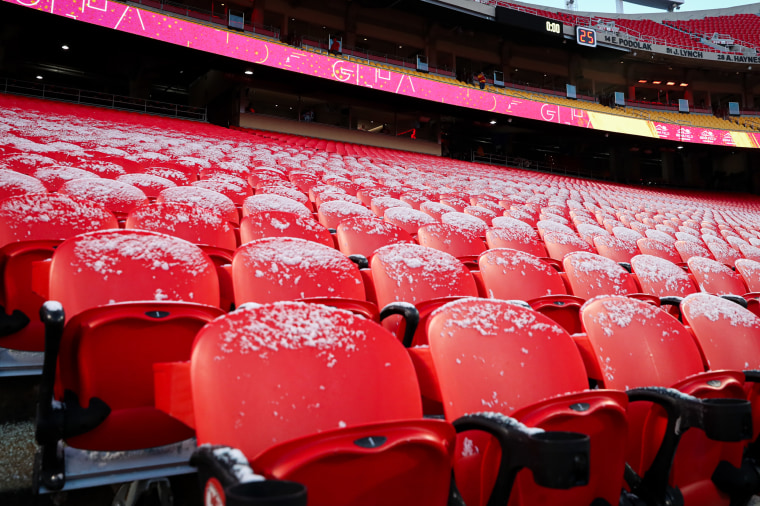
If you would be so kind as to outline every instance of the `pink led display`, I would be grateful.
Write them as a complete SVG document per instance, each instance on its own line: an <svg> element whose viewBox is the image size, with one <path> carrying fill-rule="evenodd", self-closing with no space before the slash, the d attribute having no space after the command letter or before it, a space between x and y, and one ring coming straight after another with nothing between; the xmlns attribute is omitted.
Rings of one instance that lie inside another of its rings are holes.
<svg viewBox="0 0 760 506"><path fill-rule="evenodd" d="M506 115L587 128L693 143L760 148L760 134L682 126L639 119L618 117L579 109L512 97L459 84L447 83L430 78L393 71L300 49L274 41L258 39L249 35L212 27L191 21L172 17L163 12L158 12L107 0L3 0L3 1L129 33L257 64L417 98Z"/></svg>

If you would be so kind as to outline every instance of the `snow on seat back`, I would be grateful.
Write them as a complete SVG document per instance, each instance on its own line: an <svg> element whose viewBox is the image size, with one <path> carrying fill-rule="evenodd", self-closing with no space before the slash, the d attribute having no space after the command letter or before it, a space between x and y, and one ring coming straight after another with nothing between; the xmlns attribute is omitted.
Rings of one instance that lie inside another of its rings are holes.
<svg viewBox="0 0 760 506"><path fill-rule="evenodd" d="M548 233L560 233L567 234L576 235L576 233L572 228L557 221L549 220L540 220L536 223L536 227L540 236L543 237Z"/></svg>
<svg viewBox="0 0 760 506"><path fill-rule="evenodd" d="M510 414L534 403L569 392L579 392L588 389L586 372L580 355L568 333L554 322L537 312L500 300L467 298L453 301L435 310L430 318L428 327L431 353L441 384L444 400L443 405L447 420L454 420L466 414L481 411ZM526 388L525 381L530 381L530 388Z"/></svg>
<svg viewBox="0 0 760 506"><path fill-rule="evenodd" d="M638 288L629 273L614 261L599 255L581 251L570 253L564 257L563 263L573 294L584 299L589 299L601 295L625 295L639 292Z"/></svg>
<svg viewBox="0 0 760 506"><path fill-rule="evenodd" d="M446 213L451 212L456 212L455 208L439 202L427 201L420 204L420 210L424 212L432 217L438 221L441 221L441 216Z"/></svg>
<svg viewBox="0 0 760 506"><path fill-rule="evenodd" d="M394 208L403 208L412 209L411 205L398 199L392 197L381 196L372 198L370 207L371 211L379 218L383 218L385 211Z"/></svg>
<svg viewBox="0 0 760 506"><path fill-rule="evenodd" d="M556 260L561 261L567 254L578 251L583 251L591 253L596 253L595 249L582 239L576 233L546 232L543 238L544 246L548 254L548 256Z"/></svg>
<svg viewBox="0 0 760 506"><path fill-rule="evenodd" d="M710 251L715 259L720 262L729 266L734 266L736 260L742 258L742 255L735 249L730 246L725 242L712 241L707 243L707 247Z"/></svg>
<svg viewBox="0 0 760 506"><path fill-rule="evenodd" d="M210 179L205 180L196 181L190 184L196 187L203 188L217 192L230 198L236 206L241 206L246 198L254 194L246 182L241 180L239 185L230 180Z"/></svg>
<svg viewBox="0 0 760 506"><path fill-rule="evenodd" d="M635 242L625 241L611 235L600 235L593 238L593 244L599 254L616 262L630 262L633 256L641 254Z"/></svg>
<svg viewBox="0 0 760 506"><path fill-rule="evenodd" d="M598 237L610 236L610 233L605 229L595 225L587 224L581 224L577 226L578 235L592 246L595 244L594 239Z"/></svg>
<svg viewBox="0 0 760 506"><path fill-rule="evenodd" d="M715 260L701 257L692 257L687 262L690 271L696 280L701 291L718 295L725 295L730 294L740 296L746 294L748 291L740 276L730 268L724 264Z"/></svg>
<svg viewBox="0 0 760 506"><path fill-rule="evenodd" d="M157 176L140 173L132 173L119 176L116 179L117 181L129 184L141 190L149 198L155 199L165 189L177 186L173 181Z"/></svg>
<svg viewBox="0 0 760 506"><path fill-rule="evenodd" d="M233 437L236 445L247 456L255 456L273 445L318 432L390 420L421 418L422 412L414 370L403 346L387 331L375 323L342 310L320 305L295 302L278 302L271 304L243 307L214 321L199 332L193 348L191 369L194 404L203 408L196 410L196 430L199 444L219 444ZM255 374L255 389L240 381L240 374Z"/></svg>
<svg viewBox="0 0 760 506"><path fill-rule="evenodd" d="M336 234L339 249L344 255L360 254L369 259L377 249L390 244L401 243L414 243L412 237L401 227L380 219L367 217L354 217L343 220L337 227ZM409 211L415 210L403 208Z"/></svg>
<svg viewBox="0 0 760 506"><path fill-rule="evenodd" d="M653 229L645 230L645 236L651 239L657 240L664 243L669 245L673 245L676 240L673 235L664 232L660 230Z"/></svg>
<svg viewBox="0 0 760 506"><path fill-rule="evenodd" d="M229 221L234 224L237 224L239 220L237 209L233 201L223 194L203 188L191 186L176 186L162 191L157 198L156 202L175 202L184 203L197 206L204 209L212 210L213 212L220 213Z"/></svg>
<svg viewBox="0 0 760 506"><path fill-rule="evenodd" d="M271 237L253 241L240 246L235 253L232 264L233 284L236 304L251 302L264 303L285 300L295 300L309 298L339 298L365 300L365 289L358 267L342 253L330 247L303 239L287 237Z"/></svg>
<svg viewBox="0 0 760 506"><path fill-rule="evenodd" d="M127 172L123 166L115 162L103 160L92 160L90 161L78 164L77 167L86 170L95 174L100 178L115 179L122 175L126 174Z"/></svg>
<svg viewBox="0 0 760 506"><path fill-rule="evenodd" d="M330 247L334 247L334 241L328 230L322 225L310 217L306 218L302 215L286 211L261 211L251 213L244 217L240 225L240 232L241 244L267 237L295 237L319 243Z"/></svg>
<svg viewBox="0 0 760 506"><path fill-rule="evenodd" d="M68 181L60 187L59 193L66 195L75 200L91 201L101 204L117 215L124 215L137 206L147 203L148 199L140 189L126 183L110 179L94 178L84 178Z"/></svg>
<svg viewBox="0 0 760 506"><path fill-rule="evenodd" d="M483 220L490 227L493 219L501 216L501 211L498 212L488 206L486 201L483 205L472 205L465 207L464 212L466 214ZM491 204L499 209L501 207L496 204Z"/></svg>
<svg viewBox="0 0 760 506"><path fill-rule="evenodd" d="M539 257L546 257L547 253L543 243L539 238L536 232L528 225L520 221L505 217L494 218L494 227L489 229L486 233L486 242L489 248L508 248L515 249L526 252Z"/></svg>
<svg viewBox="0 0 760 506"><path fill-rule="evenodd" d="M396 244L377 249L370 263L379 307L392 302L400 301L415 304L443 297L458 296L477 296L478 292L474 280L465 266L453 256L447 253L415 244Z"/></svg>
<svg viewBox="0 0 760 506"><path fill-rule="evenodd" d="M142 172L145 174L159 177L173 182L177 186L187 186L198 179L192 173L174 168L170 167L152 166L147 168Z"/></svg>
<svg viewBox="0 0 760 506"><path fill-rule="evenodd" d="M333 200L321 204L318 209L318 219L321 224L328 228L336 229L339 224L344 220L355 217L378 218L368 207L358 204L341 200Z"/></svg>
<svg viewBox="0 0 760 506"><path fill-rule="evenodd" d="M705 247L701 241L698 242L678 240L675 244L675 248L683 262L687 262L692 257L714 258L713 257L712 253Z"/></svg>
<svg viewBox="0 0 760 506"><path fill-rule="evenodd" d="M533 255L522 251L505 248L494 248L483 253L478 259L481 275L489 297L498 299L511 300L515 299L526 301L547 295L559 295L568 293L558 272L552 266Z"/></svg>
<svg viewBox="0 0 760 506"><path fill-rule="evenodd" d="M39 167L56 165L58 163L54 159L43 155L29 152L20 153L7 155L0 158L0 162L7 168L16 172L31 176Z"/></svg>
<svg viewBox="0 0 760 506"><path fill-rule="evenodd" d="M681 262L682 260L675 247L675 240L671 243L667 243L647 237L637 240L637 245L642 254L646 254L660 257L675 263Z"/></svg>
<svg viewBox="0 0 760 506"><path fill-rule="evenodd" d="M744 258L736 261L736 269L744 281L749 291L755 293L760 292L760 259L751 258Z"/></svg>
<svg viewBox="0 0 760 506"><path fill-rule="evenodd" d="M461 212L448 212L441 215L441 220L442 224L451 225L467 233L471 233L476 235L479 237L484 237L489 225L483 220L477 217Z"/></svg>
<svg viewBox="0 0 760 506"><path fill-rule="evenodd" d="M417 209L400 207L394 207L386 210L383 217L386 222L393 224L401 228L411 235L416 235L420 227L424 225L437 222L432 216Z"/></svg>
<svg viewBox="0 0 760 506"><path fill-rule="evenodd" d="M683 297L689 294L697 292L696 287L689 276L682 268L667 260L659 257L648 255L636 255L631 260L631 266L640 283L643 293L651 294L658 297L673 296Z"/></svg>
<svg viewBox="0 0 760 506"><path fill-rule="evenodd" d="M486 246L477 231L467 228L463 228L450 223L436 223L426 224L419 228L417 240L420 245L436 249L450 254L458 258L465 257L476 257L486 250Z"/></svg>
<svg viewBox="0 0 760 506"><path fill-rule="evenodd" d="M684 378L704 371L700 354L688 330L676 319L655 306L639 300L621 296L602 296L589 301L581 308L581 316L600 376L598 380L601 387L625 390L638 387L659 386L669 387Z"/></svg>
<svg viewBox="0 0 760 506"><path fill-rule="evenodd" d="M681 310L684 320L695 336L710 369L717 369L743 370L760 369L760 319L750 311L731 301L705 293L695 293L685 298L681 304Z"/></svg>
<svg viewBox="0 0 760 506"><path fill-rule="evenodd" d="M242 210L243 217L255 212L278 211L283 211L297 214L307 219L312 219L312 213L305 205L292 199L276 194L258 194L248 197L244 200Z"/></svg>
<svg viewBox="0 0 760 506"><path fill-rule="evenodd" d="M308 196L298 189L287 186L283 184L269 184L261 187L255 192L258 194L271 194L285 197L300 203L308 208L311 206Z"/></svg>
<svg viewBox="0 0 760 506"><path fill-rule="evenodd" d="M81 169L69 166L61 165L52 165L38 168L32 175L43 183L50 192L58 191L61 186L66 182L71 180L83 178L99 178L97 174Z"/></svg>
<svg viewBox="0 0 760 506"><path fill-rule="evenodd" d="M33 193L46 193L47 189L43 183L34 177L23 174L12 170L0 168L0 200L10 197L15 196Z"/></svg>
<svg viewBox="0 0 760 506"><path fill-rule="evenodd" d="M180 301L215 306L219 306L219 289L217 275L212 260L198 247L185 240L159 233L139 230L109 230L82 234L63 241L54 254L50 269L50 299L59 301L63 305L67 319L89 308L122 302L147 301Z"/></svg>
<svg viewBox="0 0 760 506"><path fill-rule="evenodd" d="M139 229L163 233L186 240L194 244L211 246L231 250L236 249L236 240L234 231L227 220L220 214L197 206L176 202L163 202L143 205L130 211L126 219L125 229Z"/></svg>
<svg viewBox="0 0 760 506"><path fill-rule="evenodd" d="M77 202L63 195L42 193L36 193L7 198L0 201L0 247L13 242L33 240L63 240L81 233L110 228L118 228L118 223L113 214L100 204L89 202Z"/></svg>

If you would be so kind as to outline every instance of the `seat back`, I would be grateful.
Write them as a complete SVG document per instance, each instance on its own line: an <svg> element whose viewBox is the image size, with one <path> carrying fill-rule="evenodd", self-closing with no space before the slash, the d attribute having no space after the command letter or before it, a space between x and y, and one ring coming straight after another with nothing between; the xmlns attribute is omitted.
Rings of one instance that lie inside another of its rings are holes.
<svg viewBox="0 0 760 506"><path fill-rule="evenodd" d="M0 248L10 243L32 240L63 240L80 233L110 228L118 228L118 223L113 214L99 204L88 202L76 202L65 196L54 194L37 193L13 197L0 201Z"/></svg>
<svg viewBox="0 0 760 506"><path fill-rule="evenodd" d="M735 264L737 272L739 273L746 285L749 291L755 293L760 292L760 261L745 258L737 260Z"/></svg>
<svg viewBox="0 0 760 506"><path fill-rule="evenodd" d="M354 217L343 220L338 226L336 233L339 250L346 255L360 254L369 259L377 249L390 244L403 243L414 243L413 239L405 230L393 224L379 219L366 217ZM407 210L406 208L393 208Z"/></svg>
<svg viewBox="0 0 760 506"><path fill-rule="evenodd" d="M365 289L358 267L341 252L327 246L302 239L287 237L270 237L246 243L236 250L232 263L232 272L235 300L238 305L247 302L263 303L286 300L294 300L317 297L322 298L341 298L365 300Z"/></svg>
<svg viewBox="0 0 760 506"><path fill-rule="evenodd" d="M515 299L526 301L547 295L558 295L567 293L564 283L556 269L533 255L521 251L505 248L489 249L480 256L478 262L482 278L489 297L508 300Z"/></svg>
<svg viewBox="0 0 760 506"><path fill-rule="evenodd" d="M62 303L68 320L86 309L122 302L143 301L180 301L215 306L219 306L219 289L214 264L200 248L184 240L163 234L139 230L112 230L79 235L62 242L53 256L50 271L50 299Z"/></svg>
<svg viewBox="0 0 760 506"><path fill-rule="evenodd" d="M483 241L477 232L463 228L447 223L434 223L421 226L418 231L418 241L421 246L433 248L447 253L455 257L476 257L485 251L486 247ZM450 215L445 213L444 218Z"/></svg>
<svg viewBox="0 0 760 506"><path fill-rule="evenodd" d="M435 420L422 420L420 394L411 360L402 345L379 325L341 310L314 304L280 302L272 304L241 308L204 327L194 344L191 366L192 391L198 444L224 444L240 449L251 461L252 468L268 477L302 482L309 489L309 503L345 506L356 504L446 505L448 494L454 433L449 424Z"/></svg>
<svg viewBox="0 0 760 506"><path fill-rule="evenodd" d="M681 304L681 312L685 322L690 328L695 337L705 360L705 365L712 369L728 369L737 370L760 369L760 318L748 310L735 303L716 296L704 293L695 293L685 298Z"/></svg>
<svg viewBox="0 0 760 506"><path fill-rule="evenodd" d="M682 262L687 262L692 257L713 258L712 253L700 242L685 240L680 240L675 242L675 247L680 257Z"/></svg>
<svg viewBox="0 0 760 506"><path fill-rule="evenodd" d="M433 217L417 209L413 209L397 207L386 210L383 217L385 221L393 224L401 228L411 235L416 235L420 227L424 225L437 222Z"/></svg>
<svg viewBox="0 0 760 506"><path fill-rule="evenodd" d="M544 245L549 257L561 262L567 254L580 251L581 252L596 253L595 249L585 241L575 234L556 232L546 232L543 236Z"/></svg>
<svg viewBox="0 0 760 506"><path fill-rule="evenodd" d="M344 220L355 217L378 218L370 209L359 204L337 200L321 203L317 212L319 222L323 225L328 228L336 229L339 224Z"/></svg>
<svg viewBox="0 0 760 506"><path fill-rule="evenodd" d="M158 196L156 201L160 203L165 202L175 202L188 204L196 206L202 209L222 214L226 220L235 225L239 224L239 215L234 203L230 198L220 193L208 189L192 186L177 186L163 190Z"/></svg>
<svg viewBox="0 0 760 506"><path fill-rule="evenodd" d="M632 270L637 277L643 293L654 295L658 297L675 296L683 297L687 295L698 291L688 274L680 267L669 261L659 257L648 255L637 255L631 259Z"/></svg>
<svg viewBox="0 0 760 506"><path fill-rule="evenodd" d="M642 254L660 257L675 263L681 262L681 258L675 247L675 241L672 243L668 243L652 238L646 237L637 240L637 245Z"/></svg>
<svg viewBox="0 0 760 506"><path fill-rule="evenodd" d="M401 301L417 304L439 298L455 296L478 296L475 282L468 270L462 263L450 254L430 248L414 244L395 244L378 249L370 262L374 286L379 306L384 306L392 302Z"/></svg>
<svg viewBox="0 0 760 506"><path fill-rule="evenodd" d="M733 248L727 243L723 241L712 241L707 243L707 248L709 249L716 261L720 262L728 266L733 267L736 260L742 258L742 255L737 250Z"/></svg>
<svg viewBox="0 0 760 506"><path fill-rule="evenodd" d="M746 294L748 291L740 276L730 268L719 261L700 257L691 257L687 263L691 272L698 284L701 291L718 295L722 295L731 294L740 296Z"/></svg>
<svg viewBox="0 0 760 506"><path fill-rule="evenodd" d="M116 215L123 217L131 210L149 201L143 191L138 188L126 183L110 179L96 178L82 178L68 181L61 186L58 192L67 195L73 199L96 202L101 204Z"/></svg>
<svg viewBox="0 0 760 506"><path fill-rule="evenodd" d="M489 248L506 248L520 250L538 257L546 257L547 253L543 243L533 229L525 223L509 218L504 218L520 223L526 227L509 225L498 218L493 221L499 224L486 231L486 242Z"/></svg>
<svg viewBox="0 0 760 506"><path fill-rule="evenodd" d="M193 205L176 202L162 202L143 206L133 209L127 216L125 228L130 229L139 229L168 234L188 241L194 244L211 246L231 250L236 249L236 240L234 231L227 220L219 213Z"/></svg>
<svg viewBox="0 0 760 506"><path fill-rule="evenodd" d="M42 182L31 176L5 168L0 168L0 200L15 196L23 195L33 193L46 193L47 190Z"/></svg>
<svg viewBox="0 0 760 506"><path fill-rule="evenodd" d="M621 295L637 293L639 291L634 280L626 270L612 260L592 253L584 252L575 252L567 255L562 262L573 294L584 299L590 299L599 295Z"/></svg>
<svg viewBox="0 0 760 506"><path fill-rule="evenodd" d="M632 258L640 253L638 247L635 242L626 241L610 235L606 236L602 235L598 235L593 238L593 243L599 254L616 262L631 262Z"/></svg>
<svg viewBox="0 0 760 506"><path fill-rule="evenodd" d="M286 211L273 211L265 211L253 212L244 217L240 225L240 238L241 244L268 237L293 237L311 241L330 247L334 245L333 238L325 227L312 218Z"/></svg>

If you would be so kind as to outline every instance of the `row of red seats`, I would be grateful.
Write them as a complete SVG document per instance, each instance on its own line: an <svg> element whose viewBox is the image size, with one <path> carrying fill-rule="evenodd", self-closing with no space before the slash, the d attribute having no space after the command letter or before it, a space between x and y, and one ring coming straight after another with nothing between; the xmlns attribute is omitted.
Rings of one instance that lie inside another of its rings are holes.
<svg viewBox="0 0 760 506"><path fill-rule="evenodd" d="M53 487L60 436L74 449L124 451L169 444L194 434L203 443L241 447L265 477L305 482L316 504L355 504L357 494L378 494L385 501L408 503L397 493L416 483L431 504L442 504L449 487L434 486L455 467L461 492L473 503L485 504L497 475L499 455L484 436L463 434L452 462L453 431L443 423L399 421L420 418L422 405L412 365L426 349L447 420L454 421L474 409L493 408L548 431L569 430L592 437L589 484L567 492L551 492L533 484L528 473L514 483L527 505L544 500L583 504L600 497L615 503L621 490L625 460L646 479L648 469L672 487L632 484L637 493L658 497L678 488L692 500L709 498L709 505L728 500L709 479L721 460L739 467L743 444L711 442L696 433L681 442L676 474L668 480L670 465L657 464L661 429L647 429L645 413L629 410L623 384L631 400L652 400L667 404L672 413L695 408L737 430L707 426L707 437L732 442L752 437L747 403L730 402L731 414L718 416L721 409L690 398L675 397L692 408L671 406L673 392L635 389L652 381L641 361L651 364L655 385L680 387L683 392L729 398L741 397L742 373L714 372L678 381L701 371L702 359L690 336L673 317L645 303L618 297L595 299L582 308L585 334L574 337L578 348L565 330L535 312L504 301L465 299L444 305L432 313L424 330L428 346L406 357L398 340L371 322L342 311L294 303L256 304L223 316L213 302L218 292L212 263L197 246L151 232L118 230L83 234L63 242L52 256L49 294L62 304L47 304L42 316L47 325L48 352L59 358L48 362L42 398L53 395L65 401L61 406L42 404L43 479ZM384 248L397 264L387 272L391 286L403 281L416 288L404 269L422 271L420 278L436 289L445 266L423 262L408 250L424 247L403 245ZM189 373L190 391L168 383L157 385L165 397L181 399L162 404L167 411L182 410L179 420L153 408L153 363L191 358L191 362L158 369L175 380ZM385 481L397 457L408 461L416 446L430 440L433 430L440 449L421 453L413 475L399 477L399 487L388 487ZM716 307L720 320L760 330L758 318L713 300L692 299L685 305ZM335 453L352 455L351 443L372 436L396 443L372 447L380 462L335 459ZM327 478L359 471L386 478L338 488ZM695 467L689 451L700 452L713 445L717 456ZM501 350L480 349L467 341L478 336L500 344ZM616 391L584 391L587 376ZM666 376L661 369L678 352L681 365ZM74 428L55 426L56 412L65 411ZM483 378L481 395L464 378ZM446 352L449 342L461 334L463 343ZM629 432L629 446L613 444ZM419 494L409 494L408 504L419 504ZM248 264L255 278L262 265ZM501 454L512 450L501 437ZM586 481L571 472L575 485ZM273 254L288 256L288 250L278 249ZM520 339L491 339L516 334ZM705 322L717 320L709 310ZM257 416L272 418L262 425Z"/></svg>

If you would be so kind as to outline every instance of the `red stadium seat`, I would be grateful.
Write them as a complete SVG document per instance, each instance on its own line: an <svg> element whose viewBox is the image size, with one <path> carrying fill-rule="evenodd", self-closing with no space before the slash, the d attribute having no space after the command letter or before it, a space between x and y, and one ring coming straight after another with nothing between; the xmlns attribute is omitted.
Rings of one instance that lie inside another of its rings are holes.
<svg viewBox="0 0 760 506"><path fill-rule="evenodd" d="M576 337L590 377L602 388L613 388L627 391L631 402L628 413L631 426L627 462L641 478L628 480L639 497L647 501L660 501L669 494L683 495L686 504L729 504L729 499L710 479L720 461L725 460L736 466L741 465L743 440L751 437L752 429L749 403L740 400L743 396L743 375L739 372L727 371L705 372L699 350L690 334L675 318L644 302L620 296L598 297L582 307L582 319L587 335ZM650 400L667 409L653 408ZM697 416L684 414L695 411L702 414ZM715 422L704 423L715 415ZM675 423L681 424L678 430L673 430Z"/></svg>
<svg viewBox="0 0 760 506"><path fill-rule="evenodd" d="M544 245L549 257L553 259L561 262L567 254L575 252L586 252L596 254L596 249L574 233L547 232L543 237Z"/></svg>
<svg viewBox="0 0 760 506"><path fill-rule="evenodd" d="M724 264L716 260L698 257L691 257L688 262L688 266L691 273L694 277L701 291L718 295L731 295L742 296L748 292L747 288L739 275Z"/></svg>
<svg viewBox="0 0 760 506"><path fill-rule="evenodd" d="M87 202L76 202L62 195L38 193L8 198L0 201L0 270L3 282L0 303L3 310L0 346L7 349L27 351L44 351L44 328L37 315L42 304L46 299L47 277L35 284L34 279L37 268L50 258L61 241L81 233L119 227L112 213L100 205ZM16 364L2 360L0 366L9 375L15 368L21 374L25 368L23 362ZM31 372L39 374L41 364L37 361Z"/></svg>
<svg viewBox="0 0 760 506"><path fill-rule="evenodd" d="M681 257L675 247L675 240L671 244L660 241L661 240L646 237L638 240L637 244L642 254L660 257L671 262L676 263L682 262Z"/></svg>
<svg viewBox="0 0 760 506"><path fill-rule="evenodd" d="M479 255L486 250L486 246L478 233L465 228L461 228L456 225L445 223L434 223L421 226L418 231L417 239L420 245L443 251L465 262L476 262Z"/></svg>
<svg viewBox="0 0 760 506"><path fill-rule="evenodd" d="M564 269L573 295L587 300L600 295L628 295L639 294L640 290L632 276L622 267L610 259L595 254L584 252L576 252L566 255L563 261Z"/></svg>
<svg viewBox="0 0 760 506"><path fill-rule="evenodd" d="M288 211L270 211L253 212L244 217L240 224L240 240L241 244L268 237L295 237L315 242L330 247L334 247L334 241L329 231L311 217L307 218L300 214L296 214Z"/></svg>
<svg viewBox="0 0 760 506"><path fill-rule="evenodd" d="M15 196L23 195L31 193L46 193L47 190L41 181L33 177L11 170L0 168L0 200L10 197Z"/></svg>
<svg viewBox="0 0 760 506"><path fill-rule="evenodd" d="M65 476L57 476L67 464L57 449L62 439L69 448L87 450L79 457L87 459L90 451L131 451L177 443L192 436L192 430L154 408L153 367L154 362L188 360L195 335L201 327L221 314L218 283L213 263L198 247L184 240L148 231L116 230L78 235L63 242L54 253L50 269L50 299L42 313L46 326L46 357L40 394L40 411L38 415L37 438L42 447L41 481L50 490L64 487Z"/></svg>
<svg viewBox="0 0 760 506"><path fill-rule="evenodd" d="M521 300L526 302L534 309L549 317L564 327L569 333L581 332L579 309L585 300L569 295L564 282L555 268L546 262L532 255L521 251L503 248L489 249L479 257L478 263L486 292L490 298L509 300Z"/></svg>
<svg viewBox="0 0 760 506"><path fill-rule="evenodd" d="M518 474L512 504L528 505L545 504L589 505L604 501L608 504L618 504L622 490L626 448L620 442L625 439L627 431L626 409L627 399L623 392L608 390L589 391L584 364L570 336L552 321L536 312L506 302L489 299L464 299L449 303L434 312L428 323L430 351L439 382L446 420L454 420L470 412L493 411L514 417L529 427L549 431L569 431L587 434L591 440L590 479L587 485L567 490L553 490L537 486L528 471ZM466 504L485 505L496 478L494 473L500 455L491 437L480 433L466 432L459 435L455 463L457 484Z"/></svg>
<svg viewBox="0 0 760 506"><path fill-rule="evenodd" d="M355 217L342 220L337 229L336 234L339 250L347 256L358 254L370 259L376 250L386 245L400 243L414 243L412 237L403 229L389 222L370 217Z"/></svg>
<svg viewBox="0 0 760 506"><path fill-rule="evenodd" d="M367 300L365 286L358 267L342 253L330 247L302 239L287 237L271 237L248 242L237 249L232 261L232 276L236 305L250 302L263 303L287 300L302 300L327 304L352 310L370 318L377 318L377 308Z"/></svg>

